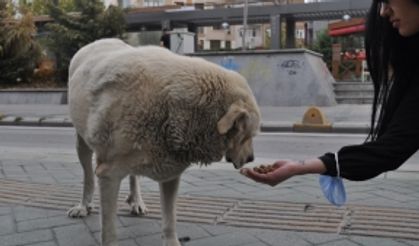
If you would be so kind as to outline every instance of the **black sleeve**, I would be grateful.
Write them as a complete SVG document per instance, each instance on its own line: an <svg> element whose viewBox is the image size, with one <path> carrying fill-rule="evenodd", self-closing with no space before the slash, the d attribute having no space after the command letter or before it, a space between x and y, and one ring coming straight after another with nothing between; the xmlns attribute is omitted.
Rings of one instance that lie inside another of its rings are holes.
<svg viewBox="0 0 419 246"><path fill-rule="evenodd" d="M396 110L390 122L386 131L375 141L368 142L358 145L345 146L338 151L338 156L340 168L341 176L350 180L364 180L372 178L384 172L397 169L399 167L419 149L419 85L413 85L410 89L404 96ZM327 169L325 175L336 176L336 165L333 153L327 153L319 158L323 161Z"/></svg>

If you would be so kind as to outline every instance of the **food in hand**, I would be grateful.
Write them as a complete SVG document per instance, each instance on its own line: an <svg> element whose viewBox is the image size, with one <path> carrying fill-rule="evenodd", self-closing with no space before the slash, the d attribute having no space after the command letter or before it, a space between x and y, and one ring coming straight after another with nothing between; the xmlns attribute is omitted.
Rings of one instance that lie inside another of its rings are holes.
<svg viewBox="0 0 419 246"><path fill-rule="evenodd" d="M276 169L272 166L274 165L266 165L262 164L262 165L253 168L254 171L261 174L266 174L275 170Z"/></svg>

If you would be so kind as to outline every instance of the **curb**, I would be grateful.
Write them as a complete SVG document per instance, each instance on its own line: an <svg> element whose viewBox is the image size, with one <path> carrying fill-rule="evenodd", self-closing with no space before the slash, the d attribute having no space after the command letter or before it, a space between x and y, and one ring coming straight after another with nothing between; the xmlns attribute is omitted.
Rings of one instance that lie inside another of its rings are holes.
<svg viewBox="0 0 419 246"><path fill-rule="evenodd" d="M286 132L316 133L336 133L359 134L367 134L369 129L369 124L358 122L342 122L332 123L330 128L326 130L322 127L317 128L314 126L305 127L301 127L301 126L297 128L294 126L294 122L270 121L263 121L261 125L260 131L265 133ZM0 126L25 126L48 127L73 127L72 121L68 118L59 118L31 117L9 116L5 116L2 118L0 118Z"/></svg>
<svg viewBox="0 0 419 246"><path fill-rule="evenodd" d="M365 123L357 122L342 122L332 123L330 128L325 129L324 127L309 126L305 127L300 125L297 129L293 122L279 122L267 121L262 123L261 128L261 132L293 132L310 133L308 132L317 133L336 133L367 134L369 131L369 124Z"/></svg>
<svg viewBox="0 0 419 246"><path fill-rule="evenodd" d="M73 127L73 125L69 119L67 118L56 118L34 117L29 117L11 116L7 116L1 119L0 120L0 126L27 126L48 127Z"/></svg>
<svg viewBox="0 0 419 246"><path fill-rule="evenodd" d="M339 122L332 124L332 130L333 132L344 133L351 133L364 134L368 134L368 133L370 129L370 125L366 123L361 123L355 122L351 123L345 122Z"/></svg>

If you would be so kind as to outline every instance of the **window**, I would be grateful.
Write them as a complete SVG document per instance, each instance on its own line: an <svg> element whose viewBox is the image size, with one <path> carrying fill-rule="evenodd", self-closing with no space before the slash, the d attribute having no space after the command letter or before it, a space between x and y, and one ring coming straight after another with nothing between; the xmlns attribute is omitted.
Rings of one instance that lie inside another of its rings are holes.
<svg viewBox="0 0 419 246"><path fill-rule="evenodd" d="M221 46L221 41L219 40L210 40L210 49L213 50L220 50Z"/></svg>
<svg viewBox="0 0 419 246"><path fill-rule="evenodd" d="M147 7L154 7L164 5L164 0L144 0L144 6Z"/></svg>
<svg viewBox="0 0 419 246"><path fill-rule="evenodd" d="M225 41L225 48L226 50L230 50L231 48L231 41Z"/></svg>

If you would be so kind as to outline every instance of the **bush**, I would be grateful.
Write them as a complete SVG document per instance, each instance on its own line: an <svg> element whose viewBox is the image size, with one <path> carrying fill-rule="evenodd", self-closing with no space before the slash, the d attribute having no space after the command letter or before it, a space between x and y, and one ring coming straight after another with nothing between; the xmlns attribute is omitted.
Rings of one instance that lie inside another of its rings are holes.
<svg viewBox="0 0 419 246"><path fill-rule="evenodd" d="M313 46L313 50L319 53L323 54L323 59L324 61L327 65L329 69L331 69L332 57L332 38L328 35L327 30L324 31L320 33L319 32L318 38Z"/></svg>
<svg viewBox="0 0 419 246"><path fill-rule="evenodd" d="M41 54L40 48L34 37L36 30L31 13L29 12L23 14L20 19L13 18L11 14L7 10L7 6L6 1L0 0L0 83L5 84L21 82L29 82Z"/></svg>
<svg viewBox="0 0 419 246"><path fill-rule="evenodd" d="M48 4L49 14L54 20L54 23L47 25L50 32L48 39L48 45L51 51L55 54L58 79L62 81L67 81L69 63L74 54L83 46L98 39L109 37L117 37L122 38L125 28L124 12L118 7L111 6L105 10L103 3L99 0L73 0L77 11L76 13L67 13L58 6L51 3Z"/></svg>

